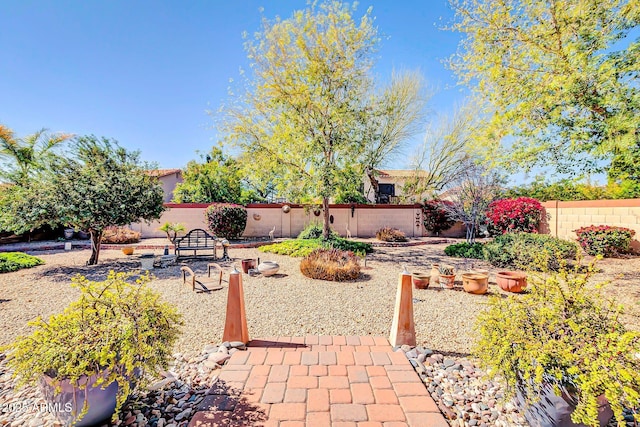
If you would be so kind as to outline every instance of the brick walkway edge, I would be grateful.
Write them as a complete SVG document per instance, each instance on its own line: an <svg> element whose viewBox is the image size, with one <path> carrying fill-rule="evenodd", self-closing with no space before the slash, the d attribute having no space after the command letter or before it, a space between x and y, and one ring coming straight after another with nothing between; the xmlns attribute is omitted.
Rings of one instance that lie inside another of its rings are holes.
<svg viewBox="0 0 640 427"><path fill-rule="evenodd" d="M368 427L381 426L390 427L403 426L448 427L447 423L403 352L394 352L386 338L366 336L307 336L270 338L250 341L247 351L236 352L222 369L217 381L211 388L189 423L189 427L238 426L353 426Z"/></svg>

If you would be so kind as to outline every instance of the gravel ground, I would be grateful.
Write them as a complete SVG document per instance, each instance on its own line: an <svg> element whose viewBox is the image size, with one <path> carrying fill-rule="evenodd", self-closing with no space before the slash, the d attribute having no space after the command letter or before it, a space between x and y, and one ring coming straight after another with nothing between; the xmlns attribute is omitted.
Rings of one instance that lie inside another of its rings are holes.
<svg viewBox="0 0 640 427"><path fill-rule="evenodd" d="M256 249L231 249L230 254L235 261L221 263L225 271L223 289L206 294L193 292L189 286L183 286L179 266L152 270L155 277L150 286L163 294L166 300L176 305L186 321L175 351L200 351L205 344L221 342L224 323L228 271L243 258L258 258L275 261L281 265L277 275L269 277L243 275L246 307L250 336L254 338L273 336L300 336L308 334L335 335L388 335L391 327L398 276L404 264L411 271L429 271L432 262L445 262L455 266L460 281L460 272L473 268L485 268L495 274L496 269L483 262L446 257L443 252L445 244L379 249L369 256L361 278L357 281L341 283L314 280L304 277L299 270L299 259L260 252ZM85 266L89 250L35 252L47 264L0 276L0 345L10 343L16 336L30 332L26 322L37 316L47 317L63 310L66 305L77 297L78 292L70 286L70 278L79 273L93 279L103 279L109 270L138 272L140 263L116 250L102 251L99 266ZM487 301L487 297L464 293L458 280L455 290L441 290L432 286L425 290L414 290L414 312L418 344L448 355L467 356L471 348L475 316ZM640 274L640 258L603 260L601 278L612 277L621 270L627 274L611 286L609 292L630 308L626 321L637 328L640 297L636 281ZM205 275L207 261L188 261L197 274ZM503 293L494 283L487 295Z"/></svg>

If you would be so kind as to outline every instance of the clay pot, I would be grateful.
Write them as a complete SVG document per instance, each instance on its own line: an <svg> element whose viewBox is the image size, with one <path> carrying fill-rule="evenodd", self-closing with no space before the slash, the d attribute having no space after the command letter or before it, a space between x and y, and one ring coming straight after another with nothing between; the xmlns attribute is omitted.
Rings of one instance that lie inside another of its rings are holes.
<svg viewBox="0 0 640 427"><path fill-rule="evenodd" d="M257 268L260 273L265 276L271 276L275 274L276 274L279 269L279 265L275 262L271 261L265 261L261 263L260 263Z"/></svg>
<svg viewBox="0 0 640 427"><path fill-rule="evenodd" d="M521 272L509 271L504 271L496 273L496 281L502 290L515 293L519 293L523 291L526 286L526 274Z"/></svg>
<svg viewBox="0 0 640 427"><path fill-rule="evenodd" d="M486 293L488 289L488 275L481 274L477 273L463 273L462 276L463 289L468 293L481 295Z"/></svg>
<svg viewBox="0 0 640 427"><path fill-rule="evenodd" d="M251 269L255 269L257 265L257 260L255 259L243 259L242 262L242 269L245 274L248 274L250 268Z"/></svg>
<svg viewBox="0 0 640 427"><path fill-rule="evenodd" d="M134 252L134 248L132 247L127 246L122 248L122 252L126 255L132 255Z"/></svg>
<svg viewBox="0 0 640 427"><path fill-rule="evenodd" d="M418 272L412 274L412 282L413 284L416 289L426 289L429 287L430 281L430 274L422 273Z"/></svg>
<svg viewBox="0 0 640 427"><path fill-rule="evenodd" d="M454 288L455 280L455 274L453 275L444 275L440 274L439 277L439 282L442 288L452 289Z"/></svg>

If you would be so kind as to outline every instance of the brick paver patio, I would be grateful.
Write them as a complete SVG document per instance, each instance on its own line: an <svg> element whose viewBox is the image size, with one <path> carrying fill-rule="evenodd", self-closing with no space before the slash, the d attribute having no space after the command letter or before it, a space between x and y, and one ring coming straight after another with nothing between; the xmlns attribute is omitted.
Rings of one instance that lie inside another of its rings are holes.
<svg viewBox="0 0 640 427"><path fill-rule="evenodd" d="M447 423L411 365L403 353L394 353L386 338L366 336L308 336L269 338L250 341L247 351L236 352L222 369L217 382L213 385L190 422L189 427L230 426L353 426L368 427L381 426L390 427L403 426L448 427Z"/></svg>

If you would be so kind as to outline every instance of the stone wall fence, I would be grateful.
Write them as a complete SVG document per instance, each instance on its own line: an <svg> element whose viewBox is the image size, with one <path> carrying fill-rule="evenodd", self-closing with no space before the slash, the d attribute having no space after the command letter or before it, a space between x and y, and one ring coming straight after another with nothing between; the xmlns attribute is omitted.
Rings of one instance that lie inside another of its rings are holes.
<svg viewBox="0 0 640 427"><path fill-rule="evenodd" d="M640 199L621 199L616 200L574 201L549 201L541 203L545 209L544 219L540 228L540 232L562 238L572 240L576 239L575 229L592 225L603 225L624 227L634 230L636 234L632 242L632 247L635 252L640 250L640 212Z"/></svg>
<svg viewBox="0 0 640 427"><path fill-rule="evenodd" d="M418 237L429 235L422 224L422 210L420 204L402 205L330 204L331 228L342 236L346 236L348 228L352 237L372 237L382 227L393 227L401 230L409 237ZM294 238L309 224L313 222L322 223L322 213L299 205L289 204L290 209L287 213L282 209L285 204L247 204L248 218L243 237L266 237L275 226L274 238ZM167 203L167 209L160 219L149 224L143 222L131 225L133 229L141 232L143 238L158 237L166 235L157 229L165 222L177 222L184 223L187 230L198 228L208 229L203 213L210 204L181 204ZM460 230L454 226L451 230L442 234L444 236L460 235Z"/></svg>

